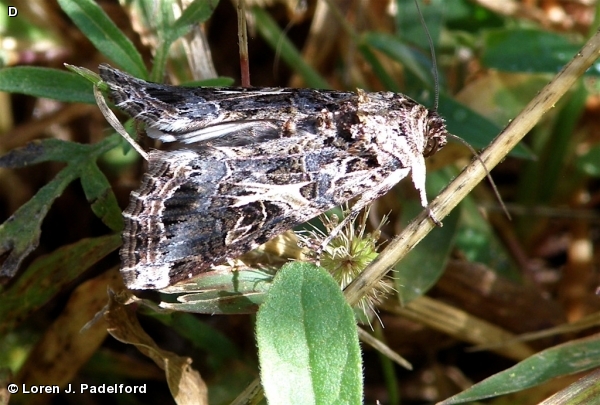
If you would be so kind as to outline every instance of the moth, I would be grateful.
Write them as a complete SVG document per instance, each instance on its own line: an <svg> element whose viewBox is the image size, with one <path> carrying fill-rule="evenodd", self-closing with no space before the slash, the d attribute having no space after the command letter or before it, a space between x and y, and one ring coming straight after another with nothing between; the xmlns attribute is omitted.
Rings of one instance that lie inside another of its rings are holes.
<svg viewBox="0 0 600 405"><path fill-rule="evenodd" d="M177 142L172 150L151 150L148 155L148 169L138 190L131 193L129 207L124 211L125 227L120 255L124 280L129 289L160 289L197 275L255 248L281 233L355 198L352 210L353 215L388 191L409 174L423 206L427 207L425 158L445 145L448 133L443 119L436 113L404 95L390 92L353 92L307 89L275 88L190 88L151 83L133 77L107 65L100 65L99 71L115 104L134 118L146 124L148 136L166 142Z"/></svg>

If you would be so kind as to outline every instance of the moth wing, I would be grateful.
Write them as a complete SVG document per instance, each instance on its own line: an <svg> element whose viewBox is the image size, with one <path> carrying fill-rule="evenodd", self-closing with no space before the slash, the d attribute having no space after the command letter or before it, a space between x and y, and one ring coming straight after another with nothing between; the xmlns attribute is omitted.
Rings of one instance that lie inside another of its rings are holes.
<svg viewBox="0 0 600 405"><path fill-rule="evenodd" d="M378 170L354 171L346 177L340 171L340 151L332 148L290 156L242 158L227 158L218 148L204 154L195 151L151 152L148 169L138 192L132 193L130 205L125 211L126 227L121 255L123 265L121 271L128 287L132 289L159 289L208 270L211 265L221 264L228 259L241 255L280 234L364 192L372 186L371 180Z"/></svg>
<svg viewBox="0 0 600 405"><path fill-rule="evenodd" d="M146 133L151 137L166 142L171 142L175 141L187 145L196 145L190 147L197 148L201 148L205 146L219 147L230 146L240 146L255 145L288 136L283 129L285 122L280 120L270 119L253 120L240 120L221 123L178 134L168 134L157 129L149 127ZM305 120L304 125L295 129L294 136L312 136L315 132L314 128L316 120Z"/></svg>
<svg viewBox="0 0 600 405"><path fill-rule="evenodd" d="M102 63L99 68L100 76L109 87L111 96L116 105L134 118L148 124L148 136L166 142L176 141L188 144L192 143L215 142L225 145L229 144L226 139L234 134L237 139L233 144L260 142L280 137L287 122L301 118L308 118L308 123L313 122L310 118L323 109L334 111L343 103L356 98L355 93L322 91L307 89L263 88L212 88L172 86L148 82L138 79ZM273 111L277 111L277 119L273 118Z"/></svg>

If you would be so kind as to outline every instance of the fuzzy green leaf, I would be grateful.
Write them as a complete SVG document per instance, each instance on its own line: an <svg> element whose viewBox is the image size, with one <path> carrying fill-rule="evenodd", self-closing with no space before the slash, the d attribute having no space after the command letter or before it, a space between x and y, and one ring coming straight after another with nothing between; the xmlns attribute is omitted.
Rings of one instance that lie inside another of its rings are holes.
<svg viewBox="0 0 600 405"><path fill-rule="evenodd" d="M305 263L291 263L283 267L277 274L265 302L261 307L257 316L257 339L261 372L261 379L269 405L289 404L362 404L362 367L355 322L352 310L347 304L339 287L328 273L313 265Z"/></svg>

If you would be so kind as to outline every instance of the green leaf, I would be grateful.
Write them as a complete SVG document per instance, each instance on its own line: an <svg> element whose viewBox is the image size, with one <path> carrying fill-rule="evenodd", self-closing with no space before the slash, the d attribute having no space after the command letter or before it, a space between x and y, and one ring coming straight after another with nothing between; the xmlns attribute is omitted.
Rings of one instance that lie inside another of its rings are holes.
<svg viewBox="0 0 600 405"><path fill-rule="evenodd" d="M312 404L362 404L362 368L355 321L352 310L347 304L339 287L327 272L308 263L292 263L286 265L277 273L267 299L257 314L257 339L262 382L269 405Z"/></svg>
<svg viewBox="0 0 600 405"><path fill-rule="evenodd" d="M438 404L442 405L458 404L502 395L523 390L543 383L553 378L588 370L600 366L600 341L598 335L571 341L540 352L524 360L512 367L490 377L474 385L470 388Z"/></svg>
<svg viewBox="0 0 600 405"><path fill-rule="evenodd" d="M470 32L479 37L481 31L502 27L506 25L505 21L502 16L487 8L469 1L462 0L453 2L451 7L443 7L443 19L448 29L453 31L453 34L457 37L463 36L465 32Z"/></svg>
<svg viewBox="0 0 600 405"><path fill-rule="evenodd" d="M588 405L597 403L600 396L600 370L597 369L579 380L558 392L538 405Z"/></svg>
<svg viewBox="0 0 600 405"><path fill-rule="evenodd" d="M363 36L363 40L370 46L380 51L392 59L400 62L424 84L432 88L433 75L425 69L421 63L417 60L414 50L398 37L389 34L376 32L371 32Z"/></svg>
<svg viewBox="0 0 600 405"><path fill-rule="evenodd" d="M593 177L600 177L600 146L596 146L591 148L584 154L577 159L575 163L578 170L583 173Z"/></svg>
<svg viewBox="0 0 600 405"><path fill-rule="evenodd" d="M467 261L485 264L489 268L494 270L498 275L517 282L522 282L522 275L520 269L513 260L513 256L506 250L506 245L498 236L495 230L482 214L481 209L475 198L469 194L461 203L462 213L460 224L458 228L455 246L464 256ZM453 173L453 177L457 174L458 173Z"/></svg>
<svg viewBox="0 0 600 405"><path fill-rule="evenodd" d="M440 94L439 107L438 111L441 116L445 118L447 126L449 132L460 137L476 149L486 147L502 129L488 119L444 94ZM524 145L520 143L510 152L511 156L529 159L532 159L532 154Z"/></svg>
<svg viewBox="0 0 600 405"><path fill-rule="evenodd" d="M91 83L79 75L68 72L55 69L36 67L17 67L0 69L0 91L12 93L19 93L33 96L53 99L66 102L78 102L90 104L95 104Z"/></svg>
<svg viewBox="0 0 600 405"><path fill-rule="evenodd" d="M539 193L534 203L544 205L556 200L556 196L560 194L557 190L561 180L565 178L566 171L571 162L573 150L573 136L580 122L581 115L585 109L587 99L589 95L587 91L583 86L582 81L578 81L563 107L560 110L556 120L556 124L547 143L543 154L538 161L539 170L534 181L538 183L537 185L530 184L530 191L537 189ZM576 178L570 178L574 185Z"/></svg>
<svg viewBox="0 0 600 405"><path fill-rule="evenodd" d="M39 190L33 198L23 205L7 220L0 227L0 255L7 255L0 269L0 275L11 278L17 271L22 262L38 245L41 232L41 224L55 199L59 197L67 186L76 179L81 177L90 161L94 161L101 155L121 144L121 137L115 134L99 143L92 145L81 145L73 143L55 140L49 140L35 143L32 147L28 146L12 151L5 156L0 158L0 166L8 167L10 163L14 167L18 167L49 160L69 161L67 167L60 171L54 179ZM104 203L103 210L108 206Z"/></svg>
<svg viewBox="0 0 600 405"><path fill-rule="evenodd" d="M187 6L182 14L175 22L172 27L172 30L177 33L176 36L177 38L187 33L194 24L201 24L208 20L216 8L220 0L196 0Z"/></svg>
<svg viewBox="0 0 600 405"><path fill-rule="evenodd" d="M361 43L358 48L365 61L370 65L374 75L379 79L386 89L395 92L400 92L400 87L396 82L388 73L378 58L369 45Z"/></svg>
<svg viewBox="0 0 600 405"><path fill-rule="evenodd" d="M145 4L144 8L148 11L152 11L152 14L145 13L147 26L156 30L157 42L154 49L154 58L152 68L149 79L153 82L162 82L169 55L170 47L177 38L187 32L188 26L185 31L176 32L171 28L175 20L172 0L159 0L151 2L140 2Z"/></svg>
<svg viewBox="0 0 600 405"><path fill-rule="evenodd" d="M109 182L104 174L98 167L95 161L90 161L86 166L82 168L80 175L82 186L87 199L91 203L91 207L96 216L102 220L102 222L115 232L121 232L124 227L121 211L115 196Z"/></svg>
<svg viewBox="0 0 600 405"><path fill-rule="evenodd" d="M162 303L161 307L172 310L215 315L231 314L251 314L256 313L258 306L264 302L265 295L264 292L247 292L243 293L222 291L209 291L195 294L190 294L185 296L186 301L179 303Z"/></svg>
<svg viewBox="0 0 600 405"><path fill-rule="evenodd" d="M447 0L429 0L418 9L415 5L413 0L395 0L396 5L398 12L394 14L396 25L396 34L405 38L422 50L424 54L429 55L430 46L428 36L423 26L421 15L425 22L431 39L435 49L440 37L440 33L443 29L445 19L449 16L453 15L456 8L460 9L460 2L454 1L449 8Z"/></svg>
<svg viewBox="0 0 600 405"><path fill-rule="evenodd" d="M9 168L20 168L48 161L69 162L75 156L85 153L89 146L61 140L57 139L44 139L30 142L23 147L12 150L0 157L0 167Z"/></svg>
<svg viewBox="0 0 600 405"><path fill-rule="evenodd" d="M94 45L98 50L123 69L136 77L147 79L147 72L142 57L130 40L125 36L98 5L97 3L91 0L57 0L63 11L70 17L77 26Z"/></svg>
<svg viewBox="0 0 600 405"><path fill-rule="evenodd" d="M282 59L293 69L300 75L309 87L324 89L330 88L329 84L303 59L300 53L289 39L284 34L277 24L266 11L255 6L252 11L256 20L256 27L259 33L269 44L273 49L278 51Z"/></svg>
<svg viewBox="0 0 600 405"><path fill-rule="evenodd" d="M539 158L534 162L527 162L520 168L517 192L514 196L514 202L520 206L530 208L542 206L548 206L570 204L578 189L586 187L587 178L581 170L573 170L572 164L574 160L577 167L582 167L576 157L577 142L574 142L574 135L579 127L581 115L585 108L588 92L579 80L569 94L558 105L557 112L550 123L554 125L539 125L534 129L535 133L532 137L531 146ZM525 240L536 234L541 223L532 223L531 218L526 215L517 217L514 225ZM591 169L595 163L591 162L587 167Z"/></svg>
<svg viewBox="0 0 600 405"><path fill-rule="evenodd" d="M186 285L183 290L178 292L190 292L177 297L177 302L161 302L160 307L171 310L189 312L211 314L243 314L256 313L258 306L264 302L265 293L269 290L273 277L271 273L255 269L226 272L208 272L195 279L193 284Z"/></svg>
<svg viewBox="0 0 600 405"><path fill-rule="evenodd" d="M177 39L177 34L173 32L172 27L175 21L174 10L174 0L156 0L158 1L149 2L153 14L149 16L150 20L147 21L151 27L156 27L157 35L161 40L171 43Z"/></svg>
<svg viewBox="0 0 600 405"><path fill-rule="evenodd" d="M12 329L36 310L44 305L60 292L67 285L80 276L88 269L121 245L121 235L110 235L96 238L83 239L73 244L62 247L53 252L34 261L10 287L2 292L2 305L0 305L0 335L4 335L6 331Z"/></svg>
<svg viewBox="0 0 600 405"><path fill-rule="evenodd" d="M180 84L183 87L188 87L192 88L197 87L225 87L232 86L234 82L234 79L229 77L217 77L217 78L201 80L199 81L193 81Z"/></svg>
<svg viewBox="0 0 600 405"><path fill-rule="evenodd" d="M84 67L79 66L71 65L67 63L64 63L64 67L70 71L84 78L94 85L101 85L102 80L99 74Z"/></svg>
<svg viewBox="0 0 600 405"><path fill-rule="evenodd" d="M582 42L573 43L567 36L546 31L527 29L518 29L512 30L503 29L490 31L485 37L483 48L482 62L486 67L508 72L549 73L556 73L579 52ZM588 74L598 75L600 65L596 62L593 68L589 69Z"/></svg>
<svg viewBox="0 0 600 405"><path fill-rule="evenodd" d="M23 205L7 220L0 227L0 255L7 255L0 268L0 275L11 278L17 271L23 260L38 246L41 233L41 224L54 200L60 196L64 190L77 176L75 171L67 169L62 170L54 179L39 190L33 198Z"/></svg>

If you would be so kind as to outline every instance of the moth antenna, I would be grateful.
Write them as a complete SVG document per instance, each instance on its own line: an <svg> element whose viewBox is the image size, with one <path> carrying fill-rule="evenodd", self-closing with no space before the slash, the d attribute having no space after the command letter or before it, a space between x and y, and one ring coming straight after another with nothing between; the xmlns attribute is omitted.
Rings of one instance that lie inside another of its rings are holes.
<svg viewBox="0 0 600 405"><path fill-rule="evenodd" d="M246 14L246 9L244 0L237 0L238 33L240 60L241 87L251 87L250 80L249 60L247 27Z"/></svg>
<svg viewBox="0 0 600 405"><path fill-rule="evenodd" d="M432 71L434 79L434 89L435 93L434 98L434 111L438 111L439 99L439 76L437 66L437 62L432 38L428 29L419 5L418 0L414 0L415 5L417 10L429 44L431 55L432 67ZM461 143L466 146L482 165L486 173L486 175L491 185L495 195L499 202L505 214L509 220L513 220L502 199L495 183L483 161L472 146L461 138L451 134L446 135L457 140ZM436 220L432 218L437 223Z"/></svg>
<svg viewBox="0 0 600 405"><path fill-rule="evenodd" d="M414 0L415 5L417 10L429 44L431 55L432 66L432 70L434 81L434 111L438 111L439 97L439 78L437 66L437 62L433 42L430 33L428 29L419 5L418 0Z"/></svg>
<svg viewBox="0 0 600 405"><path fill-rule="evenodd" d="M148 162L148 153L142 149L138 143L134 141L126 131L121 123L107 105L102 93L98 87L94 86L93 88L94 94L97 104L103 115L107 121L142 157Z"/></svg>
<svg viewBox="0 0 600 405"><path fill-rule="evenodd" d="M456 140L466 146L482 165L486 173L486 176L491 185L495 195L500 204L502 209L509 220L513 220L502 198L494 181L485 164L480 156L470 144L461 138L455 135L448 133L446 136Z"/></svg>

